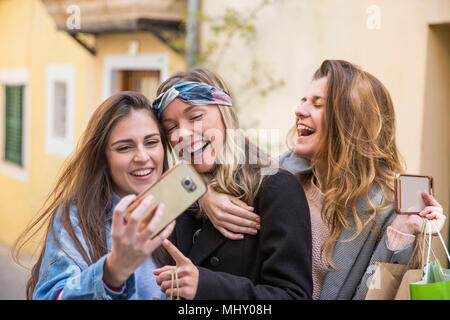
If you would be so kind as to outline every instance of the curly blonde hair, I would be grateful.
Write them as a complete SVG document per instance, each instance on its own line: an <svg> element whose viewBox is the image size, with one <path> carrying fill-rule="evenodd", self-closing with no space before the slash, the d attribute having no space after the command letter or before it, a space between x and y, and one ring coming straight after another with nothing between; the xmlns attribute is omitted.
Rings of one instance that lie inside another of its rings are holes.
<svg viewBox="0 0 450 320"><path fill-rule="evenodd" d="M330 235L321 248L325 251L327 260L331 267L335 267L332 260L332 250L343 229L351 226L351 221L355 222L357 230L354 240L376 216L378 210L382 210L393 204L394 184L395 173L403 172L403 161L397 147L395 139L396 129L395 112L389 92L379 80L371 74L348 62L340 60L325 60L313 76L313 80L327 78L326 100L321 139L316 153L311 162L312 172L308 175L301 177L302 183L314 177L324 194L321 218L329 227ZM384 202L379 207L370 201L369 191L374 185L378 185L383 193ZM366 199L370 207L360 216L356 210L357 202L362 198ZM296 135L296 125L288 133L288 146L293 147L293 139Z"/></svg>

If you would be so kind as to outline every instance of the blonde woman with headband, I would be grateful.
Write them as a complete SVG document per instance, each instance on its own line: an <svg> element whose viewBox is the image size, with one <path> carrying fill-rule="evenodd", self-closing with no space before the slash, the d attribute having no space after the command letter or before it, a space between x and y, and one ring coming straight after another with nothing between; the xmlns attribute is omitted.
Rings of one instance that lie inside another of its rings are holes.
<svg viewBox="0 0 450 320"><path fill-rule="evenodd" d="M270 168L270 159L241 133L237 117L226 85L219 77L210 71L200 68L176 74L160 85L153 107L165 129L170 145L178 156L191 163L204 178L211 190L231 195L240 203L245 203L246 212L251 210L250 206L259 213L260 229L258 233L247 234L238 242L225 238L197 206L179 217L171 241L163 242L173 261L168 260L167 265L155 271L161 290L169 296L178 293L184 299L311 299L312 289L311 262L311 231L309 208L301 185L294 175L284 170L280 170L272 175L265 175L264 169ZM175 292L172 283L174 269L177 273L179 287Z"/></svg>
<svg viewBox="0 0 450 320"><path fill-rule="evenodd" d="M280 157L280 165L297 175L305 190L311 212L313 265L314 299L364 299L368 289L368 282L376 262L407 264L415 262L417 238L422 228L423 218L433 221L440 231L446 221L441 206L432 196L426 193L422 195L427 207L418 215L395 215L393 203L394 181L395 174L403 171L395 139L395 114L389 92L377 78L349 62L338 60L326 60L315 73L307 91L295 113L295 124L288 136L291 149ZM228 195L216 194L212 191L203 198L202 206L207 215L220 224L230 220L233 214L222 207L224 202L235 211L236 204L230 200ZM236 239L236 232L232 231L252 221L248 219L244 222L226 230Z"/></svg>

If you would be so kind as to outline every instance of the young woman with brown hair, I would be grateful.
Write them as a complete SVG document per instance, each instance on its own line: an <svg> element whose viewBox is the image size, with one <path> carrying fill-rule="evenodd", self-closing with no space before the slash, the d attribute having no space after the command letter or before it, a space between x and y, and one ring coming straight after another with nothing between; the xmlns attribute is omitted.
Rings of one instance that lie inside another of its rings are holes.
<svg viewBox="0 0 450 320"><path fill-rule="evenodd" d="M229 240L219 233L198 207L179 217L173 237L174 246L168 241L162 242L178 265L168 265L155 271L160 289L168 295L179 293L181 297L188 299L311 299L312 288L311 269L311 230L308 206L301 186L295 176L286 171L272 172L270 158L244 136L239 127L239 123L226 85L217 75L206 69L199 68L174 75L160 85L153 105L165 129L171 146L176 154L192 164L204 178L210 189L232 195L236 198L235 202L246 203L245 207L252 206L260 213L260 233L247 235L239 242ZM171 289L173 269L177 270L180 285L179 290Z"/></svg>
<svg viewBox="0 0 450 320"><path fill-rule="evenodd" d="M144 230L138 230L137 225L146 209L151 205L152 199L147 197L131 215L126 225L122 220L127 207L139 193L155 182L168 167L165 149L167 143L163 132L150 107L149 101L141 94L134 92L121 92L104 101L94 112L76 150L65 165L53 190L47 199L42 213L25 231L16 243L16 252L41 229L46 227L46 240L39 257L31 272L31 277L27 284L27 299L149 299L162 296L152 273L163 253L160 244L173 231L174 222L166 228L151 241L150 236L156 228L164 211L164 204L158 206L154 217Z"/></svg>
<svg viewBox="0 0 450 320"><path fill-rule="evenodd" d="M393 202L394 174L404 172L395 140L395 114L389 92L377 78L348 62L340 60L326 60L315 73L312 81L295 114L295 124L288 136L291 149L280 157L280 164L298 176L305 190L311 212L313 260L314 299L364 299L368 289L368 283L376 262L385 262L407 264L415 259L414 254L417 243L416 238L421 232L424 218L432 220L440 230L445 221L441 205L430 195L423 193L423 198L427 206L419 215L395 215ZM218 194L211 190L202 200L202 208L218 225L231 219L232 213L222 208L220 202L224 201L235 210L235 204L226 199L230 195ZM227 229L228 235L239 227L244 227L252 221L247 218L245 222Z"/></svg>

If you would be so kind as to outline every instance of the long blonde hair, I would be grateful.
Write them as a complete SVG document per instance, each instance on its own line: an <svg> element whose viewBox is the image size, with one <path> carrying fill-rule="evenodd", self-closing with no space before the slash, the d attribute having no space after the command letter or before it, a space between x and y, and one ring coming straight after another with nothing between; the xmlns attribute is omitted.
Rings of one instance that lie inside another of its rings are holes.
<svg viewBox="0 0 450 320"><path fill-rule="evenodd" d="M396 125L394 108L389 92L377 78L348 62L340 60L325 60L314 74L313 80L327 78L327 92L321 139L316 153L311 162L312 172L306 179L315 178L324 194L323 204L321 212L322 219L329 227L330 235L322 247L330 266L335 267L332 260L332 250L343 229L349 227L353 220L357 230L354 239L376 218L377 211L384 209L393 204L394 182L395 173L403 172L403 162L395 141ZM369 192L375 185L379 187L383 195L383 203L379 205L371 202ZM356 209L358 200L363 197L369 205L369 209L359 215ZM288 135L289 140L295 133L292 128Z"/></svg>
<svg viewBox="0 0 450 320"><path fill-rule="evenodd" d="M261 172L261 168L267 167L272 164L270 157L262 150L248 139L239 128L239 122L237 114L234 108L229 106L218 105L226 131L225 138L224 149L220 150L217 157L220 161L217 162L213 171L204 175L210 187L217 191L238 197L248 204L252 205L263 179ZM195 68L195 69L177 73L162 83L157 90L157 95L163 93L176 83L180 81L192 81L199 82L215 86L225 90L230 96L230 92L225 82L216 74L205 68ZM251 158L255 160L250 162Z"/></svg>

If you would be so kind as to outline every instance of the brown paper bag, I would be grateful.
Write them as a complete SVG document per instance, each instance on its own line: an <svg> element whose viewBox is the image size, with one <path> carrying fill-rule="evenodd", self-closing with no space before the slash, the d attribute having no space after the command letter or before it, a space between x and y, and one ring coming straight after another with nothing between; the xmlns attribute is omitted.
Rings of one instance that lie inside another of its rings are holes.
<svg viewBox="0 0 450 320"><path fill-rule="evenodd" d="M396 296L404 275L408 269L407 265L384 263L377 262L375 265L374 274L373 274L370 282L369 287L365 300L393 300ZM409 285L408 288L409 291Z"/></svg>
<svg viewBox="0 0 450 320"><path fill-rule="evenodd" d="M406 271L401 282L398 290L396 295L395 296L395 300L411 300L410 293L409 284L415 282L419 281L422 279L423 271L422 269L412 269L407 271Z"/></svg>

